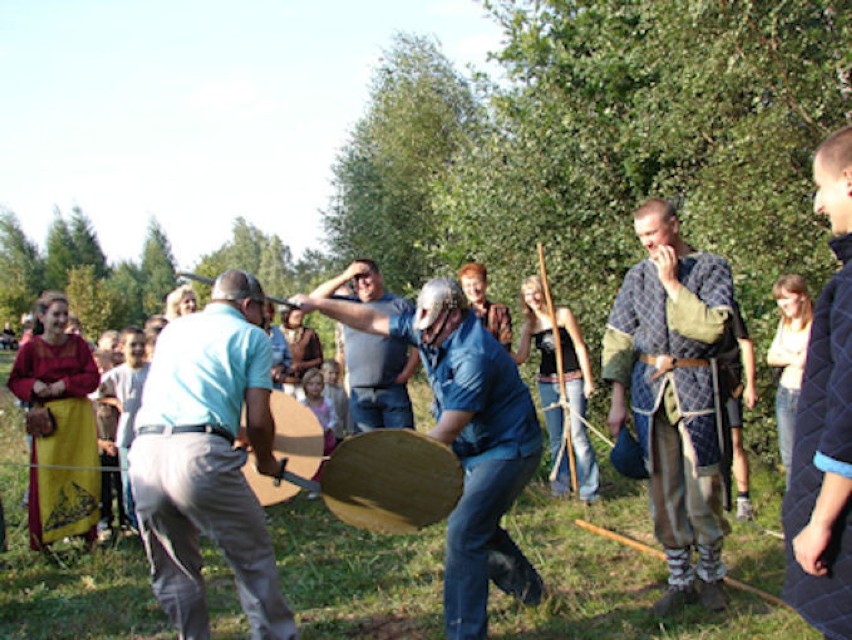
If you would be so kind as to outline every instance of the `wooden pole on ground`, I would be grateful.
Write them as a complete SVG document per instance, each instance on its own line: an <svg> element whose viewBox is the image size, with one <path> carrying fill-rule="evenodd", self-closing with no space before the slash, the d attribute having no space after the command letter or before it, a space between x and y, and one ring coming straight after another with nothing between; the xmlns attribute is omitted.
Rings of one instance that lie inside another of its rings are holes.
<svg viewBox="0 0 852 640"><path fill-rule="evenodd" d="M610 539L657 558L666 562L665 553L633 539L604 528L599 527L581 519L576 519L575 524L583 529ZM779 598L746 584L726 576L723 581L730 587L756 595L767 602L793 611L794 609Z"/></svg>

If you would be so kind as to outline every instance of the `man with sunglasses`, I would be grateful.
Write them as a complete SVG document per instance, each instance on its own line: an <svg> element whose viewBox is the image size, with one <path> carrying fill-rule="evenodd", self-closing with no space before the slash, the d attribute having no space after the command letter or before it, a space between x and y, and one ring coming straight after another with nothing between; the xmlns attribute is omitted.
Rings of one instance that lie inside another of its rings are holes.
<svg viewBox="0 0 852 640"><path fill-rule="evenodd" d="M419 362L416 350L410 350L405 343L392 337L375 335L344 326L344 352L350 390L350 410L357 433L380 428L414 428L413 411L406 383L416 370ZM359 303L385 315L401 314L412 310L411 304L402 298L385 291L382 274L376 262L368 258L358 258L349 265L346 270L317 287L310 295L315 298L337 298ZM354 295L340 297L334 293L348 282Z"/></svg>

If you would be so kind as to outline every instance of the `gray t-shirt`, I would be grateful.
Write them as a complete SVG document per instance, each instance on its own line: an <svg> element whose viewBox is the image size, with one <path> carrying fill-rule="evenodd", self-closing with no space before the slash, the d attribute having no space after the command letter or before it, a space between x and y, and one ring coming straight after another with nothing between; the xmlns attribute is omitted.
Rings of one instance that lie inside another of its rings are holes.
<svg viewBox="0 0 852 640"><path fill-rule="evenodd" d="M387 387L393 384L395 379L404 368L408 359L408 345L403 341L393 338L363 332L344 326L345 356L350 387ZM372 308L386 315L398 315L413 311L413 305L407 300L386 292L381 298L375 301L364 303L356 297L343 297L335 296L335 298L366 304Z"/></svg>

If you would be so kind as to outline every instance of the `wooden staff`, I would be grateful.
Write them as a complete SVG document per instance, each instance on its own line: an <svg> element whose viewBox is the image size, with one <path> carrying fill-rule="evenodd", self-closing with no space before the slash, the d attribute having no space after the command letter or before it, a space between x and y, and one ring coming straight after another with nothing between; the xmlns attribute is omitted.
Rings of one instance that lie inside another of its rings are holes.
<svg viewBox="0 0 852 640"><path fill-rule="evenodd" d="M551 473L551 481L557 477L558 469L561 464L563 453L567 449L569 461L570 477L574 491L579 495L579 488L576 465L571 436L570 408L567 397L566 385L563 373L563 363L561 341L555 308L553 304L545 266L544 249L542 243L537 243L537 247L542 287L553 333L556 361L556 366L559 383L560 406L563 414L563 442Z"/></svg>
<svg viewBox="0 0 852 640"><path fill-rule="evenodd" d="M188 279L212 286L215 282L215 279L205 276L189 272L177 272L176 276ZM266 300L270 301L277 304L283 305L291 309L298 308L298 305L288 300L278 297L267 295L265 295Z"/></svg>
<svg viewBox="0 0 852 640"><path fill-rule="evenodd" d="M604 528L599 527L581 519L578 519L574 521L576 525L593 533L600 535L662 560L666 561L665 553L633 539ZM779 598L746 584L726 576L723 580L728 585L733 588L753 594L770 603L790 610L794 610L790 606Z"/></svg>

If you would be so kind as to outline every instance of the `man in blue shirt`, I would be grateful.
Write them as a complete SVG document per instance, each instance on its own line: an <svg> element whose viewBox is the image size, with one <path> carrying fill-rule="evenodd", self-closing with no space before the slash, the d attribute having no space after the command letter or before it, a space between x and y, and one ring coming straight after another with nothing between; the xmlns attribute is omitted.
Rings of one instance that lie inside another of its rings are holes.
<svg viewBox="0 0 852 640"><path fill-rule="evenodd" d="M145 388L143 403L136 418L137 435L128 459L140 528L151 568L153 592L182 638L207 639L210 635L198 534L203 533L221 549L234 572L242 607L248 617L253 638L297 639L294 617L280 590L273 545L266 527L264 512L241 471L246 461L245 450L231 446L238 434L243 401L246 408L246 436L256 456L258 473L271 476L278 474L279 465L272 453L274 425L270 409L272 350L269 339L262 329L264 294L254 275L233 269L220 275L213 286L211 301L204 311L174 320L161 332Z"/></svg>
<svg viewBox="0 0 852 640"><path fill-rule="evenodd" d="M499 522L535 473L541 457L541 431L528 388L521 380L514 361L469 309L464 295L455 281L435 278L422 288L416 310L390 317L367 306L339 300L318 299L299 296L295 299L307 311L317 310L360 331L399 338L417 347L435 397L436 424L428 435L452 447L461 460L465 473L464 493L448 520L444 596L445 626L447 637L454 640L487 638L487 604L489 579L505 592L532 606L540 601L543 589L541 578Z"/></svg>

